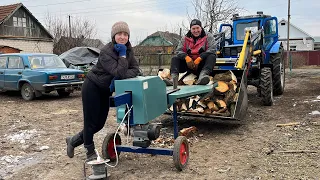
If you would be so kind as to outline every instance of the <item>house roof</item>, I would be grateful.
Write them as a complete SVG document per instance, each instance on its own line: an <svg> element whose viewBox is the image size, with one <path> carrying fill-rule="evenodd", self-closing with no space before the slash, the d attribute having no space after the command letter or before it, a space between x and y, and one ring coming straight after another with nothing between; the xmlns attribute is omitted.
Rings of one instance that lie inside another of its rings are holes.
<svg viewBox="0 0 320 180"><path fill-rule="evenodd" d="M33 15L22 3L16 3L18 4L14 4L8 5L0 6L0 24L1 24L12 16L19 8L23 7L26 12L33 18L35 22L37 22L40 27L41 28L49 35L52 40L53 38L53 37L48 31Z"/></svg>
<svg viewBox="0 0 320 180"><path fill-rule="evenodd" d="M178 45L180 40L181 40L181 36L177 34L168 32L169 31L164 32L162 31L158 31L150 35L144 40L139 44L139 45L143 43L143 42L149 38L156 37L160 37L164 39L165 41L174 46L177 46Z"/></svg>
<svg viewBox="0 0 320 180"><path fill-rule="evenodd" d="M314 36L316 37L312 37L314 38L314 42L316 43L320 43L320 36Z"/></svg>
<svg viewBox="0 0 320 180"><path fill-rule="evenodd" d="M291 26L297 29L308 36L312 38L314 37L312 36L303 30L291 23L290 24ZM279 24L283 22L288 23L285 19L283 19L279 22L277 23Z"/></svg>
<svg viewBox="0 0 320 180"><path fill-rule="evenodd" d="M22 3L16 3L18 4L14 4L8 5L0 6L0 24L9 16L17 9L22 6Z"/></svg>

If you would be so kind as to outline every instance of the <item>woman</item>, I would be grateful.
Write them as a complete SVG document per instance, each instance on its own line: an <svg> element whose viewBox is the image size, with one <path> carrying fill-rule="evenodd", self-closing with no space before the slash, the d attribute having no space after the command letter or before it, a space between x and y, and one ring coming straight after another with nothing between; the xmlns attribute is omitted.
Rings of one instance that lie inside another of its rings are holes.
<svg viewBox="0 0 320 180"><path fill-rule="evenodd" d="M66 137L67 147L67 154L71 159L74 155L74 148L82 144L83 144L87 151L87 160L93 159L97 156L94 150L95 148L93 140L94 134L103 128L107 118L109 109L109 99L114 89L114 79L123 79L136 77L139 73L138 63L134 57L131 45L129 41L130 31L127 23L121 21L116 23L112 26L111 35L112 41L106 45L102 49L97 63L88 74L82 87L82 97L84 121L84 129L77 134L71 137Z"/></svg>

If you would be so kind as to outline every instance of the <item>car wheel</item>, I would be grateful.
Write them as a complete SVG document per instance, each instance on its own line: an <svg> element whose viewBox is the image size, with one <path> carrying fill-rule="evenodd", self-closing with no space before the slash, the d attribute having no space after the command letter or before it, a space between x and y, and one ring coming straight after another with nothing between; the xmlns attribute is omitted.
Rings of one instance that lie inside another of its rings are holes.
<svg viewBox="0 0 320 180"><path fill-rule="evenodd" d="M57 92L58 93L60 97L66 97L70 95L70 92L69 92L64 89L58 89Z"/></svg>
<svg viewBox="0 0 320 180"><path fill-rule="evenodd" d="M30 84L26 83L21 87L21 95L23 98L24 99L28 101L30 101L34 99L35 97L34 89L33 88Z"/></svg>

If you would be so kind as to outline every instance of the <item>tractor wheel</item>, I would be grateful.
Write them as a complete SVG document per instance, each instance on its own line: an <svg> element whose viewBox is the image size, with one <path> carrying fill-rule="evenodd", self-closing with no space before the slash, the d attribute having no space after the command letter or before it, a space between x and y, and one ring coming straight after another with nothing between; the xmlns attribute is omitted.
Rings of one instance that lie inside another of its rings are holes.
<svg viewBox="0 0 320 180"><path fill-rule="evenodd" d="M285 66L283 54L283 48L281 45L278 53L276 54L271 54L270 59L270 61L273 65L273 88L274 86L273 91L274 95L282 95L284 91L285 83Z"/></svg>
<svg viewBox="0 0 320 180"><path fill-rule="evenodd" d="M35 97L35 93L33 87L28 83L24 83L21 88L21 96L22 96L24 100L30 101L34 99Z"/></svg>
<svg viewBox="0 0 320 180"><path fill-rule="evenodd" d="M273 86L272 75L271 68L267 67L265 67L261 69L260 79L260 83L259 87L261 92L262 101L263 105L267 106L271 106L273 103Z"/></svg>

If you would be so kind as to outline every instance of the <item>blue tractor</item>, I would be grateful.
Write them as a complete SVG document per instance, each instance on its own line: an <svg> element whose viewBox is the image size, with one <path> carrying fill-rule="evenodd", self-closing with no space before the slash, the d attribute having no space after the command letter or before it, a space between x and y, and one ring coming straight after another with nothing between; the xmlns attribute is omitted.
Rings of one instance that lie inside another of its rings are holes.
<svg viewBox="0 0 320 180"><path fill-rule="evenodd" d="M262 103L267 106L271 106L273 103L273 95L282 95L284 91L285 81L285 72L282 43L278 39L278 22L276 17L272 17L268 15L264 15L263 12L257 12L257 14L248 16L240 16L237 14L233 15L232 24L221 24L220 26L219 33L215 35L218 41L217 48L218 48L217 55L217 69L225 70L227 69L232 70L237 69L238 62L244 62L246 67L246 75L247 85L252 85L256 87L259 95L262 99Z"/></svg>

